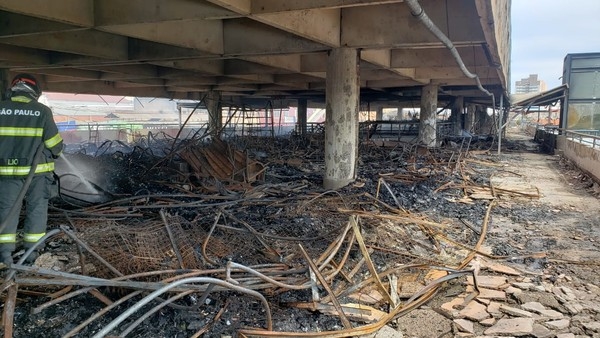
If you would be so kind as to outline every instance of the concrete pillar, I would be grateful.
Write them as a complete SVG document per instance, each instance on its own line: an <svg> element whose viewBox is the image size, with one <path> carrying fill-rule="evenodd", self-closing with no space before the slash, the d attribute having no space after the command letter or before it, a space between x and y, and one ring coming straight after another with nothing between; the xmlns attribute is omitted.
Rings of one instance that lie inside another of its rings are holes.
<svg viewBox="0 0 600 338"><path fill-rule="evenodd" d="M452 131L453 135L460 135L463 128L462 122L462 118L464 106L464 97L460 96L455 97L451 110L451 117L450 119L452 123Z"/></svg>
<svg viewBox="0 0 600 338"><path fill-rule="evenodd" d="M438 92L438 85L430 84L423 86L422 91L420 109L420 118L418 139L419 143L428 147L436 147L436 120Z"/></svg>
<svg viewBox="0 0 600 338"><path fill-rule="evenodd" d="M383 106L382 108L381 106L376 108L376 121L382 121L383 119Z"/></svg>
<svg viewBox="0 0 600 338"><path fill-rule="evenodd" d="M399 121L403 120L405 118L404 115L405 115L403 111L403 108L402 107L398 107L397 110L397 115L396 119Z"/></svg>
<svg viewBox="0 0 600 338"><path fill-rule="evenodd" d="M178 125L180 129L182 126L183 121L182 118L182 108L178 103L177 107L178 113Z"/></svg>
<svg viewBox="0 0 600 338"><path fill-rule="evenodd" d="M299 134L303 137L305 137L307 133L307 99L298 99L297 101L298 105L297 114L297 120L298 130Z"/></svg>
<svg viewBox="0 0 600 338"><path fill-rule="evenodd" d="M209 117L209 131L212 136L218 137L222 127L222 117L221 94L219 91L209 91L206 96L204 100L208 111Z"/></svg>
<svg viewBox="0 0 600 338"><path fill-rule="evenodd" d="M325 146L324 144L325 170L323 182L324 189L337 189L345 186L355 180L358 153L359 101L360 88L359 81L359 51L352 48L336 48L331 50L327 60L326 93Z"/></svg>
<svg viewBox="0 0 600 338"><path fill-rule="evenodd" d="M465 122L464 129L468 132L472 133L474 132L474 128L475 116L476 106L472 104L471 104L467 106L467 112L465 118Z"/></svg>
<svg viewBox="0 0 600 338"><path fill-rule="evenodd" d="M478 129L478 134L488 135L493 133L494 128L493 119L488 113L486 107L481 105L477 106L476 118Z"/></svg>

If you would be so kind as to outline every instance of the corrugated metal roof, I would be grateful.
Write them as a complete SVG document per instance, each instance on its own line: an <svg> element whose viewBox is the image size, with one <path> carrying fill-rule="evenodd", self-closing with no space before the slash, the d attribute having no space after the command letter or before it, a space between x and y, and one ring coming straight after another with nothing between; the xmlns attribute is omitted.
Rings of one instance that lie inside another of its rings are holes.
<svg viewBox="0 0 600 338"><path fill-rule="evenodd" d="M518 101L513 104L513 107L521 107L540 106L551 105L565 97L568 90L568 84L564 84L560 86L544 92L542 92L532 97Z"/></svg>

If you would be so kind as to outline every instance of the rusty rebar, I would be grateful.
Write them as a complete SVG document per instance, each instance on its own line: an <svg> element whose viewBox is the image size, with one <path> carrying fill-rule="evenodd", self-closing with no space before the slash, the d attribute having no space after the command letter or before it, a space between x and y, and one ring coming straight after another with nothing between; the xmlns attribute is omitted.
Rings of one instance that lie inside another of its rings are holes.
<svg viewBox="0 0 600 338"><path fill-rule="evenodd" d="M178 246L171 230L169 223L165 214L164 210L161 209L160 212L159 212L164 223L171 245L179 263L181 269L185 269L182 256Z"/></svg>
<svg viewBox="0 0 600 338"><path fill-rule="evenodd" d="M13 284L8 287L8 291L4 305L3 318L4 338L12 338L13 334L14 317L14 313L16 306L16 300L18 292L18 284Z"/></svg>
<svg viewBox="0 0 600 338"><path fill-rule="evenodd" d="M80 239L69 229L64 225L60 225L60 229L72 239L77 242L77 244L84 248L88 252L97 259L110 270L118 276L122 276L125 275L118 270L111 264L107 261L84 242Z"/></svg>
<svg viewBox="0 0 600 338"><path fill-rule="evenodd" d="M303 255L310 267L313 272L321 284L322 287L327 291L330 296L331 294L331 300L339 315L339 317L343 325L347 329L351 329L352 326L344 312L339 302L335 296L332 290L314 262L312 260L306 251L300 243L298 245Z"/></svg>

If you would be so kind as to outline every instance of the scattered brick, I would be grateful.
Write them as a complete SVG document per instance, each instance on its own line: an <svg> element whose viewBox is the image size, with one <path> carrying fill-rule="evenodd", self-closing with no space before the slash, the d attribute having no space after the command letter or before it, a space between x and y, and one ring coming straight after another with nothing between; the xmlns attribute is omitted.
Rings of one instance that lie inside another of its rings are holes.
<svg viewBox="0 0 600 338"><path fill-rule="evenodd" d="M570 324L570 320L566 319L562 319L560 320L550 321L545 323L546 326L552 329L557 330L562 330L568 328Z"/></svg>
<svg viewBox="0 0 600 338"><path fill-rule="evenodd" d="M455 319L454 322L455 323L458 330L462 332L470 333L474 334L474 323L468 320L462 319Z"/></svg>
<svg viewBox="0 0 600 338"><path fill-rule="evenodd" d="M507 306L503 304L501 305L500 306L500 311L508 314L512 316L532 318L534 314L528 311L527 311L512 307Z"/></svg>
<svg viewBox="0 0 600 338"><path fill-rule="evenodd" d="M485 330L484 333L486 335L506 335L521 336L528 335L532 334L534 321L532 318L514 318L510 319L501 319L493 326Z"/></svg>
<svg viewBox="0 0 600 338"><path fill-rule="evenodd" d="M459 318L467 318L475 321L479 321L490 317L486 306L475 301L471 301L464 309L459 312Z"/></svg>

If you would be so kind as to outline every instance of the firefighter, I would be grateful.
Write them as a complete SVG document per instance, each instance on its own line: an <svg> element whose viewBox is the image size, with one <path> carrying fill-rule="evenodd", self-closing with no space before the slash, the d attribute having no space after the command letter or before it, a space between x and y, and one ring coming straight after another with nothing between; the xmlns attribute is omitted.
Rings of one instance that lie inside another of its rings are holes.
<svg viewBox="0 0 600 338"><path fill-rule="evenodd" d="M8 98L0 103L0 261L6 265L13 263L12 253L17 249L17 230L21 207L25 201L25 214L23 226L23 248L28 250L46 234L48 209L48 200L58 194L58 188L53 174L54 160L60 156L63 148L63 141L54 121L51 109L37 101L41 94L41 90L36 78L29 74L18 74L13 80L7 94ZM37 249L28 258L27 262L33 262L38 256ZM24 196L21 192L26 189Z"/></svg>

